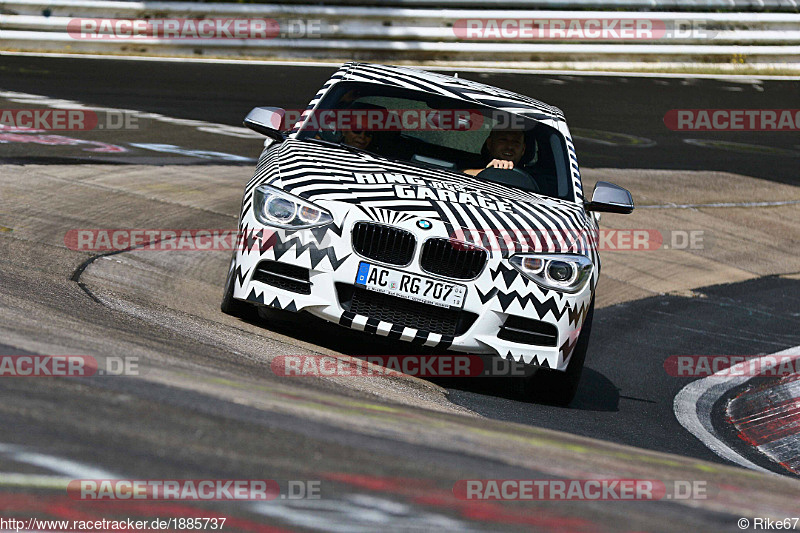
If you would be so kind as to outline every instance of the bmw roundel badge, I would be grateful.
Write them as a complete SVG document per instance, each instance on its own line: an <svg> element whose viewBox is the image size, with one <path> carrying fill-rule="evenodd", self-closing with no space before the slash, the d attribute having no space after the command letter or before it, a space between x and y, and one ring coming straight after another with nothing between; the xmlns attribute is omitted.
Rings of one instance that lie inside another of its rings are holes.
<svg viewBox="0 0 800 533"><path fill-rule="evenodd" d="M419 219L416 224L420 229L427 230L431 229L432 225L433 224L429 221L425 219Z"/></svg>

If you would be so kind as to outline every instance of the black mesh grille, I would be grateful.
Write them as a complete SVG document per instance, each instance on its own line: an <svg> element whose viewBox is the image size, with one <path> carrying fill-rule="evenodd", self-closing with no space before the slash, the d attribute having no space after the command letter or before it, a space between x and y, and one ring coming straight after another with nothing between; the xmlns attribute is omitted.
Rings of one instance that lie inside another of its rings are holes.
<svg viewBox="0 0 800 533"><path fill-rule="evenodd" d="M275 287L289 291L302 294L311 294L311 284L309 280L309 271L307 269L293 265L271 261L262 261L257 266L253 276L253 280L262 282Z"/></svg>
<svg viewBox="0 0 800 533"><path fill-rule="evenodd" d="M487 260L487 254L486 250L464 243L443 238L436 238L426 241L423 246L420 263L422 269L430 273L457 279L472 279L478 276L482 270Z"/></svg>
<svg viewBox="0 0 800 533"><path fill-rule="evenodd" d="M412 233L395 227L363 222L359 222L354 225L352 236L353 247L361 256L381 262L397 265L406 265L410 263L413 257L416 241Z"/></svg>
<svg viewBox="0 0 800 533"><path fill-rule="evenodd" d="M401 326L423 330L444 335L458 336L466 332L478 318L476 314L458 310L452 310L358 288L340 287L340 299L344 307L355 313Z"/></svg>
<svg viewBox="0 0 800 533"><path fill-rule="evenodd" d="M553 324L547 322L515 316L509 316L498 334L498 338L512 342L542 346L557 346L558 334L557 327Z"/></svg>

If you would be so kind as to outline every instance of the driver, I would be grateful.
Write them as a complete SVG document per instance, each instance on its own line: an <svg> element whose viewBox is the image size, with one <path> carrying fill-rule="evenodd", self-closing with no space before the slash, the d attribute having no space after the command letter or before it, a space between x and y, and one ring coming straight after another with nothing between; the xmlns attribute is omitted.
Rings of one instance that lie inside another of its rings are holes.
<svg viewBox="0 0 800 533"><path fill-rule="evenodd" d="M525 136L522 130L493 129L485 141L486 152L491 159L485 168L513 169L521 161L526 149ZM463 172L474 176L484 170L484 168L477 169L465 169Z"/></svg>
<svg viewBox="0 0 800 533"><path fill-rule="evenodd" d="M343 130L342 135L343 135L342 142L347 145L364 150L368 148L373 140L373 134L371 131L363 130Z"/></svg>
<svg viewBox="0 0 800 533"><path fill-rule="evenodd" d="M351 128L344 128L342 131L342 143L359 149L365 150L373 143L374 132L367 128L367 120L365 116L361 115L356 115ZM378 109L378 106L372 106L369 104L364 104L360 105L357 103L350 107L353 109Z"/></svg>
<svg viewBox="0 0 800 533"><path fill-rule="evenodd" d="M369 148L373 141L374 133L366 129L366 121L361 117L357 117L351 128L346 128L341 130L341 137L340 142L345 145L357 148L363 150ZM314 137L318 139L322 139L322 131Z"/></svg>

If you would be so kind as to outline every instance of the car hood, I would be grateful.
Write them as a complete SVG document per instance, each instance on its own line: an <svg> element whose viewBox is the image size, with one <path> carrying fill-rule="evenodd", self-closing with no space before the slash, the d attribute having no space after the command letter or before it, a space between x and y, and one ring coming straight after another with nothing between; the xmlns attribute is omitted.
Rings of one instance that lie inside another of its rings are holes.
<svg viewBox="0 0 800 533"><path fill-rule="evenodd" d="M547 197L500 184L489 182L458 172L428 168L385 159L370 153L336 147L329 147L305 141L286 140L278 149L274 162L278 165L280 178L271 182L291 193L314 202L336 201L356 205L372 220L390 224L398 224L417 217L442 221L452 238L503 252L503 255L524 251L586 253L592 225L583 208L576 203Z"/></svg>

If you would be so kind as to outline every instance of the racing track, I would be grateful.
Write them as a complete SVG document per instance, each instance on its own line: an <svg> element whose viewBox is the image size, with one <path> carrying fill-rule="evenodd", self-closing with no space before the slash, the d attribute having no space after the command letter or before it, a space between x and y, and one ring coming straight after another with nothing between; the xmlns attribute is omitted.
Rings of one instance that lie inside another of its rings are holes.
<svg viewBox="0 0 800 533"><path fill-rule="evenodd" d="M326 325L281 319L268 329L221 315L217 309L228 253L130 251L99 259L76 271L91 256L64 248L65 229L111 227L232 228L242 188L252 169L241 158L257 157L260 141L201 130L202 126L142 117L139 131L69 133L69 137L122 146L125 152L87 152L97 144L46 145L16 142L2 145L7 161L29 166L4 166L0 206L2 349L7 353L122 355L141 358L143 376L47 380L3 379L0 412L4 433L0 456L0 510L35 510L30 494L47 503L44 513L58 515L63 493L52 488L100 469L109 477L322 480L322 499L255 504L205 503L202 508L238 518L240 530L257 530L264 525L315 530L442 529L637 530L737 530L734 519L746 511L791 515L800 492L797 481L731 468L676 422L671 400L691 380L669 377L662 364L670 354L768 354L800 344L800 284L797 259L796 203L763 209L744 206L752 201L800 201L794 152L766 154L768 165L747 155L686 144L659 121L666 109L711 107L793 107L799 83L601 77L464 75L527 93L564 108L573 130L587 130L575 143L588 182L603 178L629 187L640 205L728 202L738 207L697 209L641 209L629 218L606 216L608 228L704 229L709 246L700 251L606 252L590 353L579 396L569 410L505 399L502 381L438 381L438 385L413 379L287 381L276 377L267 364L273 355L307 353L368 354L392 349ZM302 106L326 77L330 69L41 59L2 56L0 89L235 126L253 105ZM714 499L697 502L547 502L534 505L469 504L451 497L454 480L474 478L586 477L591 472L609 477L706 480L714 489ZM716 134L702 136L795 151L791 134ZM596 130L630 134L656 142L650 147L615 146ZM162 504L114 509L121 516L188 512ZM40 99L3 93L3 107L58 105ZM110 509L73 502L73 511L106 516ZM154 144L183 147L181 154L152 150ZM298 89L287 96L284 86L290 78Z"/></svg>

